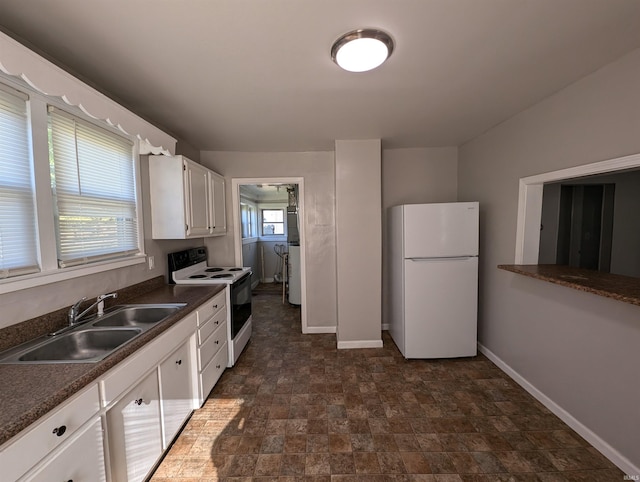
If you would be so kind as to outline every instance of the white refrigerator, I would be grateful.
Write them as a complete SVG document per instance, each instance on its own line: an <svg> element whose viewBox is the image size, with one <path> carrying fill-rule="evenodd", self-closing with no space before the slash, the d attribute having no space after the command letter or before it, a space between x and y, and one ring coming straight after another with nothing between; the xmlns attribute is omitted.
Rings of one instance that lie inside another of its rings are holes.
<svg viewBox="0 0 640 482"><path fill-rule="evenodd" d="M477 202L417 204L390 207L388 214L389 267L389 330L392 338L405 358L445 358L475 356L477 352L477 330L479 207Z"/></svg>

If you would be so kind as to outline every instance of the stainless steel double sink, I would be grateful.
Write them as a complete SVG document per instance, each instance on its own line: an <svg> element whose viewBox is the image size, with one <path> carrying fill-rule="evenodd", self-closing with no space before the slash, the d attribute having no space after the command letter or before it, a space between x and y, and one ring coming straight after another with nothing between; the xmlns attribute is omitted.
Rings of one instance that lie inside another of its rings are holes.
<svg viewBox="0 0 640 482"><path fill-rule="evenodd" d="M87 363L99 361L184 307L185 303L118 305L105 312L103 316L90 318L58 334L45 336L0 353L0 364L73 363Z"/></svg>

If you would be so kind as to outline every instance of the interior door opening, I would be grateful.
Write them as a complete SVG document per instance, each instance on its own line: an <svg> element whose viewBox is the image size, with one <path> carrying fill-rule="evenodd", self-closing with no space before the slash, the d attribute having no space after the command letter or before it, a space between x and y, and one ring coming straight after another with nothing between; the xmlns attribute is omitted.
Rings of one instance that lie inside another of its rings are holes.
<svg viewBox="0 0 640 482"><path fill-rule="evenodd" d="M304 250L304 227L303 178L260 178L258 179L232 179L233 207L235 224L235 250L236 264L251 267L254 274L252 288L266 290L281 295L283 303L301 307L302 332L306 334L306 292Z"/></svg>

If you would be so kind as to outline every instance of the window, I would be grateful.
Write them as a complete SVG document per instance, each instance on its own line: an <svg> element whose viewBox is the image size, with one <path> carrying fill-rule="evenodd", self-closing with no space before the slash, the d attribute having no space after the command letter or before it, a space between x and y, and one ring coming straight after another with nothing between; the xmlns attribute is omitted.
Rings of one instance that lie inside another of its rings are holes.
<svg viewBox="0 0 640 482"><path fill-rule="evenodd" d="M284 235L284 209L262 209L262 236L277 235Z"/></svg>
<svg viewBox="0 0 640 482"><path fill-rule="evenodd" d="M12 94L0 89L0 257L0 279L39 271L37 249L36 225L29 139L29 121L26 96Z"/></svg>
<svg viewBox="0 0 640 482"><path fill-rule="evenodd" d="M54 202L58 263L61 268L107 259L122 257L139 252L136 198L135 170L132 142L50 106L49 111L49 149L52 191L54 195Z"/></svg>
<svg viewBox="0 0 640 482"><path fill-rule="evenodd" d="M242 234L242 238L251 238L257 236L256 221L256 210L254 206L244 202L241 202L241 214Z"/></svg>
<svg viewBox="0 0 640 482"><path fill-rule="evenodd" d="M0 294L6 293L123 267L144 263L138 170L138 145L114 129L95 123L84 116L81 111L4 77L0 71Z"/></svg>

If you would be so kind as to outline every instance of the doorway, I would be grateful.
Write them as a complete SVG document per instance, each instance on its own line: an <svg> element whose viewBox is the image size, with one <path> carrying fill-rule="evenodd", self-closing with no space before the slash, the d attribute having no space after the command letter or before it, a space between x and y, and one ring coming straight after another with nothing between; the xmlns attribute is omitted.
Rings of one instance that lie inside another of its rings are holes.
<svg viewBox="0 0 640 482"><path fill-rule="evenodd" d="M304 209L304 178L232 178L232 196L234 243L235 259L236 265L251 266L257 280L264 285L278 285L282 292L282 303L300 306L302 333L307 333L306 286Z"/></svg>

